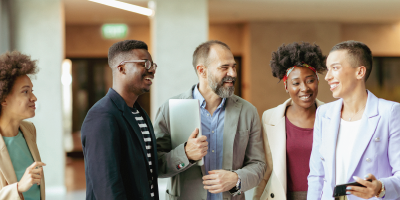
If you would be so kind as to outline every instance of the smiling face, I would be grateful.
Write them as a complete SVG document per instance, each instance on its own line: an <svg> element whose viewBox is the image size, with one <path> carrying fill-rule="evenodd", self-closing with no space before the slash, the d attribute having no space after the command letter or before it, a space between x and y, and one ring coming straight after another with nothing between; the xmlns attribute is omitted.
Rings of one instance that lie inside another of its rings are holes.
<svg viewBox="0 0 400 200"><path fill-rule="evenodd" d="M318 82L316 74L310 69L306 67L295 67L288 77L287 82L287 90L290 96L295 104L304 108L308 108L314 105L318 92Z"/></svg>
<svg viewBox="0 0 400 200"><path fill-rule="evenodd" d="M352 94L352 92L357 85L365 81L358 81L363 78L364 74L360 74L362 67L352 67L351 64L350 59L348 55L347 50L338 50L332 52L328 55L326 64L327 64L328 71L324 79L329 82L328 83L333 94L333 98L344 98Z"/></svg>
<svg viewBox="0 0 400 200"><path fill-rule="evenodd" d="M150 87L154 78L155 72L153 67L148 70L146 70L144 62L139 62L135 63L126 63L124 67L125 69L124 83L126 84L129 91L137 95L140 95L146 92L150 92ZM149 60L153 62L152 58L148 51L144 49L134 49L129 57L128 56L126 61L133 60Z"/></svg>
<svg viewBox="0 0 400 200"><path fill-rule="evenodd" d="M220 45L213 45L210 50L209 57L208 59L210 60L207 69L207 77L209 86L216 94L222 98L227 98L233 95L234 91L234 86L236 79L237 75L236 70L236 63L234 59L233 55L230 50Z"/></svg>
<svg viewBox="0 0 400 200"><path fill-rule="evenodd" d="M1 113L15 119L21 120L33 117L35 116L35 103L37 100L36 96L33 93L33 87L32 83L30 79L27 75L23 75L16 78L15 82L10 92L1 104L2 105L2 109Z"/></svg>

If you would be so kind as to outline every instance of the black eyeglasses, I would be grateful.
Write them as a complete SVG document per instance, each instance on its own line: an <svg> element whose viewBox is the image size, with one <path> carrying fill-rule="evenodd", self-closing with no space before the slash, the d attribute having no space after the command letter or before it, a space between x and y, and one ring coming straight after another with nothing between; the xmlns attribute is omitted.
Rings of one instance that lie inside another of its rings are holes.
<svg viewBox="0 0 400 200"><path fill-rule="evenodd" d="M132 60L130 61L123 61L118 65L124 65L126 63L131 63L144 62L145 64L145 68L146 70L150 70L153 67L155 71L157 68L157 64L155 63L153 63L149 60Z"/></svg>

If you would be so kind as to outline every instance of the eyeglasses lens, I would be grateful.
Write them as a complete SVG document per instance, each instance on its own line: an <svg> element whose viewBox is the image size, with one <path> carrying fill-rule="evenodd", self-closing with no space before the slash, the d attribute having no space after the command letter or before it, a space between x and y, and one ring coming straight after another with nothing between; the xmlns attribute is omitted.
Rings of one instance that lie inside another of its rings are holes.
<svg viewBox="0 0 400 200"><path fill-rule="evenodd" d="M156 70L157 66L155 63L153 63L149 60L148 59L145 63L145 68L148 70L152 68L150 67L154 67L154 70Z"/></svg>

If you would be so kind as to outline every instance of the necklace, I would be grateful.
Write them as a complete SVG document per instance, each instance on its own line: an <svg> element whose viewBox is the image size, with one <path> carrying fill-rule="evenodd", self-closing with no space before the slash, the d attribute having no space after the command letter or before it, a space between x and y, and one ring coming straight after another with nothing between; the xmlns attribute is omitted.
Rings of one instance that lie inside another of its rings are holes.
<svg viewBox="0 0 400 200"><path fill-rule="evenodd" d="M365 104L365 106L353 115L350 117L349 116L349 121L351 121L353 117L357 115L362 109L363 111L366 106Z"/></svg>

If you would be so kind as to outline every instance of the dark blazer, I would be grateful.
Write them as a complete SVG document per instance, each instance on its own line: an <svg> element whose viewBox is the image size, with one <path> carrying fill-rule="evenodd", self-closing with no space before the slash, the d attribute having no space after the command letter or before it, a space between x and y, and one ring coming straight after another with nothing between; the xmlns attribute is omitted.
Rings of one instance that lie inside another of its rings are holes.
<svg viewBox="0 0 400 200"><path fill-rule="evenodd" d="M149 171L148 159L144 140L140 129L130 109L122 97L114 90L110 88L106 96L97 102L88 112L81 129L83 150L85 159L86 191L86 200L116 200L135 199L145 200L152 199L159 200L157 177L158 177L157 158L156 140L151 122L146 112L136 102L135 105L145 120L149 128L152 140L152 147L153 151L152 155L154 166L154 170L152 174ZM152 179L153 174L154 197L150 197L150 190L149 186Z"/></svg>

